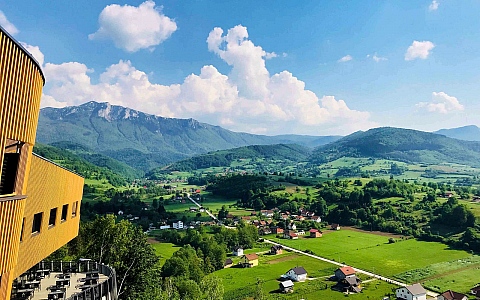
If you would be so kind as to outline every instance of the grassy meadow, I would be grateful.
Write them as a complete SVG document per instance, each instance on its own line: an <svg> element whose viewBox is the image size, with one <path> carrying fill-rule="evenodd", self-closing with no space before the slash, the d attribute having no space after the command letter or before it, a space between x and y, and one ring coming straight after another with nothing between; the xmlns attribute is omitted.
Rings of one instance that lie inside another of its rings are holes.
<svg viewBox="0 0 480 300"><path fill-rule="evenodd" d="M453 250L443 243L419 241L415 239L403 239L397 238L395 243L388 243L389 236L373 234L345 229L338 231L328 231L320 238L315 239L303 238L296 240L291 240L272 238L271 239L300 250L310 250L318 255L382 275L398 279L407 283L424 282L428 287L433 286L437 290L456 289L462 292L466 292L477 283L479 277L471 276L463 276L461 280L456 276L450 274L458 272L480 272L480 257L461 250ZM456 283L452 284L456 279Z"/></svg>

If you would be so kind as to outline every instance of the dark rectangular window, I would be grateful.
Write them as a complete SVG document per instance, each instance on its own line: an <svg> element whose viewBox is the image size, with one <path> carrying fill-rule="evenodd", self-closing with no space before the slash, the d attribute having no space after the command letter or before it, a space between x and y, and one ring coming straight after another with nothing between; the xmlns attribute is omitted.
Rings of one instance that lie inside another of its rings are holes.
<svg viewBox="0 0 480 300"><path fill-rule="evenodd" d="M67 219L68 209L68 204L64 204L66 205L63 205L62 210L61 221L65 221Z"/></svg>
<svg viewBox="0 0 480 300"><path fill-rule="evenodd" d="M72 208L72 218L76 216L77 214L78 205L78 201L77 201L73 203Z"/></svg>
<svg viewBox="0 0 480 300"><path fill-rule="evenodd" d="M54 226L56 224L57 212L57 208L53 208L50 210L49 225L50 226Z"/></svg>
<svg viewBox="0 0 480 300"><path fill-rule="evenodd" d="M23 218L22 223L22 225L20 235L20 242L24 240L23 239L24 227L26 218Z"/></svg>
<svg viewBox="0 0 480 300"><path fill-rule="evenodd" d="M38 213L34 215L34 217L32 229L32 233L39 233L41 229L41 225L43 216L43 213Z"/></svg>
<svg viewBox="0 0 480 300"><path fill-rule="evenodd" d="M0 195L13 194L15 190L15 185L18 166L20 155L19 153L5 153L3 158L3 162L2 171L0 175Z"/></svg>

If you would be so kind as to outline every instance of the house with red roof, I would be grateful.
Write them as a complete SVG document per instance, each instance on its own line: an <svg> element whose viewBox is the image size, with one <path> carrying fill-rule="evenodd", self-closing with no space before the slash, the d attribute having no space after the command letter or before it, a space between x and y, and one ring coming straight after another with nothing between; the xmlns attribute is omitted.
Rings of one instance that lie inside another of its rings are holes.
<svg viewBox="0 0 480 300"><path fill-rule="evenodd" d="M353 276L356 274L355 269L349 266L343 266L345 267L338 268L335 272L335 277L336 277L338 281L345 279L346 277Z"/></svg>

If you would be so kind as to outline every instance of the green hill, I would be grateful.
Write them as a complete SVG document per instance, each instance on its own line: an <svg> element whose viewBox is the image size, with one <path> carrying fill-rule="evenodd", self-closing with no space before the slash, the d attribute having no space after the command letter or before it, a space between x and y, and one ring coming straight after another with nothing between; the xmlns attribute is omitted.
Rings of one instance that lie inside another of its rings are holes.
<svg viewBox="0 0 480 300"><path fill-rule="evenodd" d="M166 167L153 170L149 173L150 175L156 172L185 171L192 171L212 167L229 167L235 161L239 159L257 159L286 161L295 162L306 161L312 150L302 146L294 144L279 144L277 145L257 145L242 147L226 150L222 150L200 155L184 160L175 163Z"/></svg>
<svg viewBox="0 0 480 300"><path fill-rule="evenodd" d="M191 119L181 119L167 118L151 115L124 107L111 105L107 103L98 103L93 101L81 105L63 108L45 108L41 110L39 120L37 135L37 142L45 144L74 143L93 150L93 152L102 154L123 162L134 168L145 171L196 155L218 150L227 149L251 145L261 145L285 143L295 143L305 145L317 146L334 140L339 137L319 137L290 135L284 136L268 136L234 132Z"/></svg>
<svg viewBox="0 0 480 300"><path fill-rule="evenodd" d="M322 146L316 148L313 152L309 159L310 163L315 164L319 164L332 161L342 157L367 157L382 158L400 161L416 163L431 163L433 164L446 162L464 164L472 166L480 166L480 142L475 142L463 141L446 137L442 135L413 130L387 127L382 127L369 130L365 132L357 132L332 143Z"/></svg>
<svg viewBox="0 0 480 300"><path fill-rule="evenodd" d="M119 186L127 184L126 178L133 179L120 172L118 173L107 166L102 167L91 163L85 159L69 151L51 146L37 143L34 147L33 151L37 154L62 166L79 174L87 179L103 180L108 182L114 186Z"/></svg>

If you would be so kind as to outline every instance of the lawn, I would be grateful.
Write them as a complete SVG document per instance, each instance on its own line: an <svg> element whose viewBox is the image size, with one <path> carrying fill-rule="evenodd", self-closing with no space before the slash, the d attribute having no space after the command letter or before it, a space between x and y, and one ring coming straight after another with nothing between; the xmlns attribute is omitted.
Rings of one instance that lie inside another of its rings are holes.
<svg viewBox="0 0 480 300"><path fill-rule="evenodd" d="M222 279L225 290L224 300L243 299L253 296L256 286L257 278L263 281L263 290L269 299L345 299L345 294L330 289L335 283L325 280L331 276L336 268L336 266L305 256L286 252L280 255L260 255L259 266L245 269L239 268L231 268L220 270L214 273ZM309 278L316 278L303 283L295 283L295 292L291 294L283 294L277 293L279 276L285 273L291 268L296 266L302 266L307 270ZM363 299L367 296L373 299L380 299L387 294L391 293L395 286L379 281L373 281L363 285L365 289L362 294L349 296L358 299Z"/></svg>
<svg viewBox="0 0 480 300"><path fill-rule="evenodd" d="M300 250L304 250L309 249L318 255L348 264L386 276L392 276L410 270L423 268L433 264L471 257L471 254L465 251L449 249L445 244L434 242L429 242L419 241L414 239L402 240L397 239L396 243L388 244L388 237L380 235L341 229L343 230L332 232L330 231L321 238L313 239L304 238L297 240L274 239L280 242Z"/></svg>
<svg viewBox="0 0 480 300"><path fill-rule="evenodd" d="M175 245L171 243L160 242L153 239L149 239L149 242L155 250L156 254L160 257L160 264L162 267L166 260L173 256L173 255L176 251L180 249L180 247Z"/></svg>

